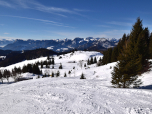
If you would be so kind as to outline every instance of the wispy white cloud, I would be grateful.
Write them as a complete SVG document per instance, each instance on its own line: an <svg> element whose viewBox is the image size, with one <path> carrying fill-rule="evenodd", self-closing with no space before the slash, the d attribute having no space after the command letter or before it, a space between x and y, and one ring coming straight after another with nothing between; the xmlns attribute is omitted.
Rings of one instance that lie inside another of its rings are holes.
<svg viewBox="0 0 152 114"><path fill-rule="evenodd" d="M84 12L90 12L91 10L79 9L76 8L72 10L75 10L73 11Z"/></svg>
<svg viewBox="0 0 152 114"><path fill-rule="evenodd" d="M14 7L16 6L8 2L1 0L0 1L0 5L3 6L12 8L16 8Z"/></svg>
<svg viewBox="0 0 152 114"><path fill-rule="evenodd" d="M62 23L57 22L48 20L41 19L33 18L25 17L19 16L5 15L0 15L1 16L13 17L17 18L21 18L25 19L34 20L46 23L47 24L51 24L57 26L62 26L64 27L75 28L67 25L65 25Z"/></svg>
<svg viewBox="0 0 152 114"><path fill-rule="evenodd" d="M120 22L114 21L110 21L112 22L106 22L109 24L122 26L132 26L132 23Z"/></svg>
<svg viewBox="0 0 152 114"><path fill-rule="evenodd" d="M107 28L111 28L111 26L105 25L97 25L97 27L102 27Z"/></svg>
<svg viewBox="0 0 152 114"><path fill-rule="evenodd" d="M68 13L69 14L74 14L82 16L85 16L77 12L82 11L88 11L86 10L82 10L76 9L72 10L71 8L71 10L69 9L56 7L48 6L44 5L40 3L35 0L10 0L14 2L13 3L9 1L5 2L7 1L0 0L0 5L6 6L7 7L14 8L21 7L19 8L30 9L37 10L43 12L51 13L59 16L66 17L68 17L64 14Z"/></svg>
<svg viewBox="0 0 152 114"><path fill-rule="evenodd" d="M71 13L75 13L72 11L64 8L52 7L48 7L39 3L35 1L31 2L28 2L34 5L36 10L47 12L58 12Z"/></svg>
<svg viewBox="0 0 152 114"><path fill-rule="evenodd" d="M6 32L4 34L6 35L11 34Z"/></svg>
<svg viewBox="0 0 152 114"><path fill-rule="evenodd" d="M30 8L29 5L30 5L28 1L32 1L30 0L12 0L17 6L18 7L26 8Z"/></svg>

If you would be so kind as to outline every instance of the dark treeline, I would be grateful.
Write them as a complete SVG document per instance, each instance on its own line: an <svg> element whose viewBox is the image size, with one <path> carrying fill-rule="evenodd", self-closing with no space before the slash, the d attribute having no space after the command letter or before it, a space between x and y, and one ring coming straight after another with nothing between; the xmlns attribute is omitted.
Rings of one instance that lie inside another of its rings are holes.
<svg viewBox="0 0 152 114"><path fill-rule="evenodd" d="M96 57L93 58L92 56L90 60L88 58L87 65L89 65L97 63L97 61Z"/></svg>
<svg viewBox="0 0 152 114"><path fill-rule="evenodd" d="M129 38L129 35L124 34L123 36L119 41L117 45L118 46L113 47L115 48L110 48L103 52L103 56L104 55L102 59L102 63L100 64L104 65L109 63L118 61L118 57L119 55L122 51L123 47Z"/></svg>
<svg viewBox="0 0 152 114"><path fill-rule="evenodd" d="M14 51L8 50L1 50L0 48L0 56L6 56L12 52Z"/></svg>
<svg viewBox="0 0 152 114"><path fill-rule="evenodd" d="M0 70L0 77L2 84L3 82L4 81L2 80L7 79L8 83L9 82L9 78L11 77L15 80L13 81L17 81L18 79L21 75L21 73L30 72L31 73L38 74L38 75L42 74L41 70L40 70L38 65L36 64L26 64L28 65L24 65L23 68L18 67L20 68L16 68L16 67L11 70L13 71L6 70L8 69L2 70Z"/></svg>
<svg viewBox="0 0 152 114"><path fill-rule="evenodd" d="M32 50L24 51L24 53L18 52L12 52L5 57L7 58L2 61L0 61L0 67L5 67L9 65L17 63L25 60L29 60L41 57L42 56L54 55L57 54L55 55L59 54L51 50L41 48L41 49Z"/></svg>
<svg viewBox="0 0 152 114"><path fill-rule="evenodd" d="M109 64L107 63L115 62L119 60L119 59L118 55L119 57L120 53L121 55L124 48L125 45L126 47L127 43L128 41L129 43L129 36L131 35L127 34L129 35L124 34L122 38L119 40L118 45L113 48L110 48L103 52L103 56L104 55L102 59L102 65ZM150 35L148 28L147 29L147 34L146 32L147 36L147 44L146 44L148 48L147 49L146 51L148 51L147 53L150 55L146 58L148 59L152 59L152 32Z"/></svg>
<svg viewBox="0 0 152 114"><path fill-rule="evenodd" d="M8 69L2 70L0 70L0 79L3 84L3 79L7 79L8 83L9 82L9 78L11 77L16 81L18 81L18 78L22 75L20 74L25 73L27 72L39 75L43 75L41 69L45 66L46 68L50 68L50 65L54 65L55 63L54 59L53 57L49 58L48 56L48 60L43 61L39 62L39 61L33 64L29 64L25 65L21 68L22 67L17 67L19 68L15 67L11 70L13 71L6 70Z"/></svg>

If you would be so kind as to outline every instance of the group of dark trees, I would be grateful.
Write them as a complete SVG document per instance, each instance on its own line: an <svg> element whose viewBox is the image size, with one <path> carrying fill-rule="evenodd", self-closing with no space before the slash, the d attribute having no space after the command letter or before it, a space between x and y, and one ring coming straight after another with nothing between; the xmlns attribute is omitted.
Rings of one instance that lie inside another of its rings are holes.
<svg viewBox="0 0 152 114"><path fill-rule="evenodd" d="M12 52L14 51L10 50L1 50L0 48L0 56L7 56L8 55Z"/></svg>
<svg viewBox="0 0 152 114"><path fill-rule="evenodd" d="M41 71L38 64L27 64L26 66L25 64L21 70L22 72L20 73L26 73L27 72L40 75L41 74L43 73Z"/></svg>
<svg viewBox="0 0 152 114"><path fill-rule="evenodd" d="M138 76L145 72L149 71L151 67L151 62L147 60L152 58L152 34L150 34L148 28L143 28L142 24L142 20L139 19L141 18L137 18L137 21L133 26L131 33L128 35L124 34L122 38L119 42L117 46L112 49L113 48L111 48L104 52L104 56L102 60L102 65L112 62L118 61L112 72L112 79L111 83L112 83L114 87L124 88L128 88L132 86L137 87L142 83L141 80L138 79Z"/></svg>
<svg viewBox="0 0 152 114"><path fill-rule="evenodd" d="M123 36L119 41L117 45L118 46L113 47L115 48L110 48L105 51L103 51L103 55L104 55L102 59L101 64L104 65L109 63L118 61L118 57L121 52L123 48L123 47L129 38L129 35L124 34Z"/></svg>
<svg viewBox="0 0 152 114"><path fill-rule="evenodd" d="M57 55L59 54L55 52L54 51L42 48L41 49L29 50L25 50L24 53L22 53L19 51L4 51L7 52L6 57L7 58L2 61L0 61L0 67L5 67L9 65L17 63L25 60L29 60L37 58L44 56L52 55L56 54ZM11 53L8 53L9 52Z"/></svg>
<svg viewBox="0 0 152 114"><path fill-rule="evenodd" d="M54 65L55 63L54 58L53 57L49 58L49 56L48 56L46 61L42 61L39 63L37 64L41 65L41 68L43 68L45 64L46 68L50 68L50 65ZM54 66L51 67L54 68Z"/></svg>
<svg viewBox="0 0 152 114"><path fill-rule="evenodd" d="M7 79L8 83L9 82L9 78L11 77L14 78L15 82L17 80L17 76L20 76L22 72L23 73L27 73L26 72L37 74L39 75L43 73L42 72L39 67L37 63L33 64L28 64L23 66L23 68L18 67L17 69L16 67L11 70L13 71L6 70L8 69L2 70L0 70L0 78L2 83L3 83L3 79Z"/></svg>
<svg viewBox="0 0 152 114"><path fill-rule="evenodd" d="M97 63L97 61L96 57L93 58L92 56L90 60L88 58L87 65L89 65Z"/></svg>

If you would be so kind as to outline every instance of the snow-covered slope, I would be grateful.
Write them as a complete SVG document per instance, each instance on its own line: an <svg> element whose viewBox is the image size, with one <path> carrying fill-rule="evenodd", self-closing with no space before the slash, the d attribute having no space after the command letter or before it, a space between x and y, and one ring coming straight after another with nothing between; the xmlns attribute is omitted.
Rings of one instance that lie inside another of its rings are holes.
<svg viewBox="0 0 152 114"><path fill-rule="evenodd" d="M144 89L124 89L112 88L111 82L111 72L116 63L112 63L102 66L98 67L94 64L88 66L84 68L79 66L79 61L83 59L83 64L86 63L86 60L91 57L97 57L98 60L103 55L98 52L90 52L78 51L76 52L63 55L59 56L55 56L55 69L42 68L44 73L47 69L51 74L52 70L54 72L60 71L60 77L56 77L52 78L51 77L43 78L36 79L20 82L15 83L7 85L7 84L0 85L0 113L3 114L64 114L152 114L152 88L148 90ZM152 70L148 73L143 74L140 78L144 81L142 86L148 86L152 85L151 76ZM35 60L21 62L13 66L13 65L6 67L6 69L10 69L16 66L18 67L25 64L31 62L44 60L47 59L43 57ZM86 79L80 81L80 76L83 72ZM30 76L32 77L33 75L26 73L22 75L25 77ZM57 69L62 62L63 69ZM63 77L65 72L67 73L67 77ZM71 74L68 74L69 69L71 72ZM72 68L75 67L75 69Z"/></svg>

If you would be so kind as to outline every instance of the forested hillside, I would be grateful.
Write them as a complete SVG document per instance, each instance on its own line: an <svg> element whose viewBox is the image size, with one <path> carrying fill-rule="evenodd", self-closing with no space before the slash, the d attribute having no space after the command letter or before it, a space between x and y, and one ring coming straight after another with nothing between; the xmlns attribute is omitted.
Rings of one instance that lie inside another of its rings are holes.
<svg viewBox="0 0 152 114"><path fill-rule="evenodd" d="M41 56L45 56L57 54L57 53L51 50L41 48L41 49L32 50L24 51L23 53L19 52L16 51L12 52L5 57L7 58L2 61L0 61L0 67L3 67L13 64L26 60L29 60L41 57Z"/></svg>

